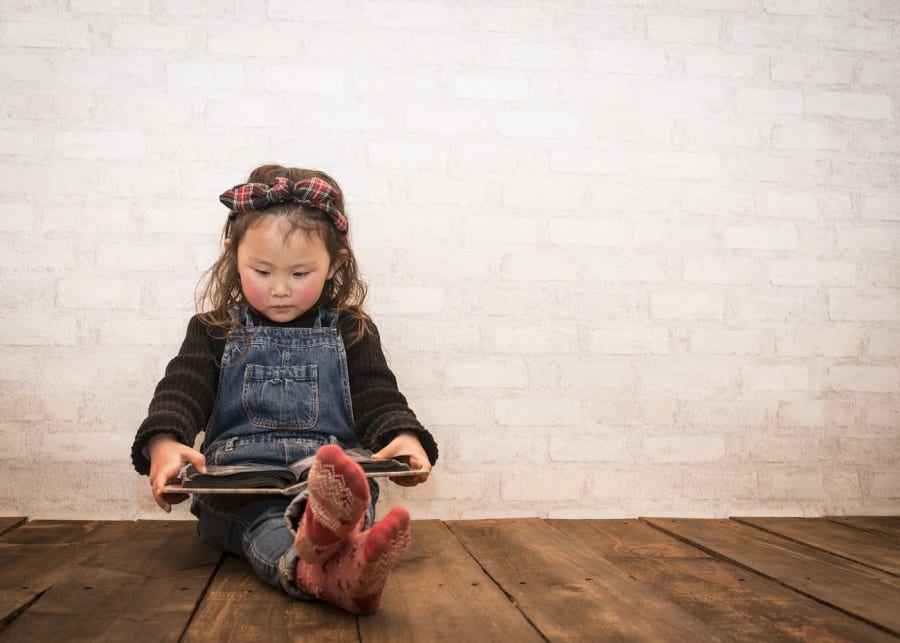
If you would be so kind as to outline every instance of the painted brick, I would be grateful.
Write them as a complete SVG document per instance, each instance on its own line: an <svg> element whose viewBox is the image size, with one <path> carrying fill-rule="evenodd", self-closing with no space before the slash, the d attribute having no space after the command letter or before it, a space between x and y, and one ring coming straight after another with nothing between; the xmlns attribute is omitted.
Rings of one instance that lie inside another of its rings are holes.
<svg viewBox="0 0 900 643"><path fill-rule="evenodd" d="M121 457L160 376L184 334L197 278L218 253L224 213L215 196L264 160L322 168L338 178L347 196L353 242L371 293L367 302L402 390L440 443L440 475L410 493L389 484L386 499L413 507L418 517L601 516L869 513L896 509L900 375L897 371L900 279L896 102L898 7L887 0L617 0L604 8L583 3L363 3L311 0L298 13L289 1L20 0L4 8L0 73L3 85L0 227L4 358L0 363L0 440L26 436L0 459L9 482L42 490L28 495L0 492L0 511L35 517L153 518L157 511L142 480ZM80 504L68 502L67 479L91 479ZM41 458L54 461L54 477L38 466Z"/></svg>
<svg viewBox="0 0 900 643"><path fill-rule="evenodd" d="M718 18L694 17L655 16L649 16L647 23L647 33L650 40L669 42L696 43L715 43L719 41L720 24Z"/></svg>
<svg viewBox="0 0 900 643"><path fill-rule="evenodd" d="M301 40L295 31L278 26L260 25L254 27L252 38L246 37L246 27L242 22L220 24L216 30L210 30L207 36L206 47L209 54L261 59L266 58L296 57L299 53Z"/></svg>
<svg viewBox="0 0 900 643"><path fill-rule="evenodd" d="M796 227L789 225L774 225L770 226L758 225L735 225L726 227L724 231L724 242L726 247L732 249L765 250L796 250L799 243Z"/></svg>
<svg viewBox="0 0 900 643"><path fill-rule="evenodd" d="M485 182L476 180L458 180L442 178L424 178L410 187L409 202L415 204L429 204L463 206L476 206L484 202L488 188Z"/></svg>
<svg viewBox="0 0 900 643"><path fill-rule="evenodd" d="M50 21L42 20L28 21L4 20L0 25L0 43L10 47L54 48L67 49L88 49L90 45L90 30L88 22L74 21Z"/></svg>
<svg viewBox="0 0 900 643"><path fill-rule="evenodd" d="M124 14L149 14L151 11L152 0L72 0L69 5L71 10L76 12L93 13Z"/></svg>
<svg viewBox="0 0 900 643"><path fill-rule="evenodd" d="M11 346L76 346L77 332L76 321L73 317L55 316L53 324L47 324L47 317L28 317L17 316L0 318L0 331L5 339L5 343Z"/></svg>
<svg viewBox="0 0 900 643"><path fill-rule="evenodd" d="M537 252L505 254L501 263L500 275L503 279L535 281L574 281L577 276L577 266L568 253L550 252L543 251Z"/></svg>
<svg viewBox="0 0 900 643"><path fill-rule="evenodd" d="M529 110L503 111L496 115L496 129L500 135L509 137L532 138L552 138L575 139L584 129L584 125L581 119L573 113L544 111L533 109Z"/></svg>
<svg viewBox="0 0 900 643"><path fill-rule="evenodd" d="M545 70L556 73L564 69L573 69L577 66L578 56L577 46L565 44L546 44L530 42L510 42L501 40L496 43L493 55L493 61L496 66L516 69Z"/></svg>
<svg viewBox="0 0 900 643"><path fill-rule="evenodd" d="M582 145L555 145L551 148L550 167L554 172L567 173L594 173L604 175L611 175L628 176L634 173L633 163L629 162L627 155L623 151L612 149L606 146L602 149L590 149Z"/></svg>
<svg viewBox="0 0 900 643"><path fill-rule="evenodd" d="M889 118L894 110L894 103L889 96L841 92L817 92L804 95L804 109L810 113L836 117L883 120Z"/></svg>
<svg viewBox="0 0 900 643"><path fill-rule="evenodd" d="M711 259L701 258L693 259L689 258L684 260L683 278L686 283L708 284L723 284L748 285L754 282L755 265L753 261L744 259Z"/></svg>
<svg viewBox="0 0 900 643"><path fill-rule="evenodd" d="M286 65L267 65L263 71L263 84L266 89L273 92L332 95L345 93L348 82L346 75L339 67L314 67L307 65ZM314 78L314 82L297 82L297 78Z"/></svg>
<svg viewBox="0 0 900 643"><path fill-rule="evenodd" d="M668 355L671 351L671 342L668 331L663 328L630 328L598 328L592 330L589 337L588 348L589 352L610 355Z"/></svg>
<svg viewBox="0 0 900 643"><path fill-rule="evenodd" d="M714 76L730 78L751 78L755 76L759 60L757 56L750 54L737 54L713 52L696 52L687 54L685 62L685 72L691 76Z"/></svg>
<svg viewBox="0 0 900 643"><path fill-rule="evenodd" d="M895 470L876 471L872 474L871 487L871 493L876 498L888 498L894 500L900 497L900 474Z"/></svg>
<svg viewBox="0 0 900 643"><path fill-rule="evenodd" d="M558 179L552 189L548 190L546 185L539 182L517 183L511 183L501 186L503 206L507 208L517 208L533 210L571 210L578 209L583 203L584 188L581 182Z"/></svg>
<svg viewBox="0 0 900 643"><path fill-rule="evenodd" d="M671 293L653 293L650 297L650 311L653 318L666 319L721 319L724 314L724 306L721 297L711 293L699 292L675 292Z"/></svg>
<svg viewBox="0 0 900 643"><path fill-rule="evenodd" d="M527 384L527 375L522 362L500 361L491 362L477 361L476 362L456 363L449 364L446 369L446 381L449 386L483 388L510 388L517 389L524 388Z"/></svg>
<svg viewBox="0 0 900 643"><path fill-rule="evenodd" d="M514 323L502 330L498 328L488 330L489 334L488 343L491 349L499 353L531 354L568 353L574 353L577 345L577 333L574 325L561 323L547 324L540 324L529 326L518 323Z"/></svg>
<svg viewBox="0 0 900 643"><path fill-rule="evenodd" d="M746 390L755 391L802 391L810 389L810 375L809 368L805 366L781 365L761 365L757 366L746 366L741 368L741 378Z"/></svg>
<svg viewBox="0 0 900 643"><path fill-rule="evenodd" d="M433 3L411 4L407 2L377 0L366 3L362 15L363 19L369 24L379 27L428 30L444 27L449 18L447 6L440 3Z"/></svg>
<svg viewBox="0 0 900 643"><path fill-rule="evenodd" d="M900 312L900 303L896 298L861 296L851 294L836 293L829 295L829 316L831 320L840 321L863 321L876 322L880 321L887 322L897 319Z"/></svg>
<svg viewBox="0 0 900 643"><path fill-rule="evenodd" d="M661 76L667 73L666 51L662 48L622 47L611 48L593 49L588 53L588 69L594 72Z"/></svg>
<svg viewBox="0 0 900 643"><path fill-rule="evenodd" d="M790 261L774 261L769 264L770 283L777 285L798 286L823 286L842 287L853 286L856 282L856 268L855 264L843 262L807 261L801 260L794 260Z"/></svg>
<svg viewBox="0 0 900 643"><path fill-rule="evenodd" d="M739 89L736 96L738 113L800 114L803 110L803 98L802 93L798 91L775 89Z"/></svg>
<svg viewBox="0 0 900 643"><path fill-rule="evenodd" d="M140 288L135 286L133 281L123 278L114 279L103 277L90 278L86 277L72 277L60 279L57 286L57 305L62 308L137 308L140 304Z"/></svg>
<svg viewBox="0 0 900 643"><path fill-rule="evenodd" d="M548 235L551 243L558 246L581 245L600 247L611 247L623 245L626 233L625 225L621 221L611 220L579 219L569 218L554 218L548 224Z"/></svg>
<svg viewBox="0 0 900 643"><path fill-rule="evenodd" d="M730 330L704 329L692 331L688 339L688 348L691 353L702 354L751 355L759 355L763 353L766 347L766 338L760 331L752 330Z"/></svg>
<svg viewBox="0 0 900 643"><path fill-rule="evenodd" d="M900 192L890 194L871 196L867 196L863 198L862 209L862 216L867 219L875 220L894 221L900 221Z"/></svg>
<svg viewBox="0 0 900 643"><path fill-rule="evenodd" d="M849 5L848 0L763 0L763 7L765 12L770 14L800 16L829 16L842 17L849 13Z"/></svg>
<svg viewBox="0 0 900 643"><path fill-rule="evenodd" d="M849 58L842 58L826 56L812 56L800 54L794 54L787 57L777 57L771 62L770 69L771 78L776 81L782 82L836 85L848 85L851 81L852 66Z"/></svg>
<svg viewBox="0 0 900 643"><path fill-rule="evenodd" d="M172 86L181 88L228 89L240 89L244 84L244 65L216 62L189 62L170 62L166 67L167 83Z"/></svg>
<svg viewBox="0 0 900 643"><path fill-rule="evenodd" d="M900 392L900 369L890 366L834 366L829 369L829 379L833 389L839 391L855 391L879 393L895 393Z"/></svg>
<svg viewBox="0 0 900 643"><path fill-rule="evenodd" d="M527 475L513 473L502 476L500 492L502 500L507 501L523 500L531 503L542 500L555 501L576 500L581 497L584 484L582 477L570 472L565 476L552 472L528 472Z"/></svg>
<svg viewBox="0 0 900 643"><path fill-rule="evenodd" d="M862 339L860 332L855 330L826 329L809 329L804 332L781 332L776 339L776 353L781 356L794 357L811 357L819 355L830 357L856 357L859 353L859 349Z"/></svg>
<svg viewBox="0 0 900 643"><path fill-rule="evenodd" d="M423 287L394 287L387 286L379 288L377 293L371 295L372 307L384 313L393 314L416 314L439 313L445 308L446 298L443 290L435 288Z"/></svg>
<svg viewBox="0 0 900 643"><path fill-rule="evenodd" d="M798 122L790 125L775 125L772 132L772 143L776 148L783 149L806 150L845 150L849 143L849 131L846 127L824 123Z"/></svg>
<svg viewBox="0 0 900 643"><path fill-rule="evenodd" d="M560 398L555 399L530 397L526 399L496 399L494 413L498 424L502 426L534 427L541 426L577 426L581 421L582 412L580 400Z"/></svg>
<svg viewBox="0 0 900 643"><path fill-rule="evenodd" d="M491 115L481 110L454 105L449 107L434 107L425 109L414 107L410 107L405 110L403 118L403 131L413 133L443 134L458 136L481 136L492 129Z"/></svg>
<svg viewBox="0 0 900 643"><path fill-rule="evenodd" d="M621 255L610 256L606 253L595 253L586 260L585 273L594 283L600 282L621 284L638 283L663 283L668 281L671 274L664 259L652 256L630 255L625 256Z"/></svg>
<svg viewBox="0 0 900 643"><path fill-rule="evenodd" d="M0 203L0 232L13 232L20 233L29 231L35 226L38 219L37 215L32 205L24 201L18 201L20 202Z"/></svg>
<svg viewBox="0 0 900 643"><path fill-rule="evenodd" d="M185 26L158 26L123 24L113 27L110 39L110 44L113 49L127 50L131 49L159 51L184 51L189 48L193 35L191 29Z"/></svg>
<svg viewBox="0 0 900 643"><path fill-rule="evenodd" d="M648 153L641 158L640 169L643 174L654 178L677 179L713 179L720 175L722 164L718 155L711 154L681 153Z"/></svg>
<svg viewBox="0 0 900 643"><path fill-rule="evenodd" d="M446 164L446 153L443 146L438 146L421 141L383 140L370 143L368 150L369 161L374 167L409 169L418 169L425 168L442 169Z"/></svg>
<svg viewBox="0 0 900 643"><path fill-rule="evenodd" d="M505 101L523 101L527 99L529 91L529 85L526 76L514 74L496 75L458 75L448 80L448 90L451 97L458 99L475 99Z"/></svg>
<svg viewBox="0 0 900 643"><path fill-rule="evenodd" d="M531 218L521 217L470 217L465 219L464 224L465 239L475 243L501 242L505 244L528 243L535 243L538 237L538 222Z"/></svg>
<svg viewBox="0 0 900 643"><path fill-rule="evenodd" d="M146 144L145 136L140 131L62 131L55 136L54 151L64 158L77 159L136 159L143 155Z"/></svg>
<svg viewBox="0 0 900 643"><path fill-rule="evenodd" d="M628 438L624 432L612 432L605 430L588 429L577 431L561 431L553 433L550 438L550 458L551 462L583 463L598 462L618 462L624 459L630 459L631 455Z"/></svg>
<svg viewBox="0 0 900 643"><path fill-rule="evenodd" d="M651 462L668 463L691 463L714 462L720 461L726 454L725 442L722 436L718 435L702 434L704 435L685 435L675 436L665 435L645 437L641 443L641 454Z"/></svg>
<svg viewBox="0 0 900 643"><path fill-rule="evenodd" d="M727 391L733 391L736 385L736 377L730 365L722 360L705 357L699 361L670 361L656 365L652 368L642 368L639 376L641 383L641 391L651 395L664 394L689 398L696 395L707 397Z"/></svg>
<svg viewBox="0 0 900 643"><path fill-rule="evenodd" d="M794 402L779 402L778 407L778 427L793 427L852 426L857 420L853 403L836 400L803 400Z"/></svg>
<svg viewBox="0 0 900 643"><path fill-rule="evenodd" d="M5 102L8 116L18 120L28 121L33 120L65 120L73 122L85 121L89 119L96 100L90 96L81 95L76 93L42 93L40 94L15 94L7 96Z"/></svg>

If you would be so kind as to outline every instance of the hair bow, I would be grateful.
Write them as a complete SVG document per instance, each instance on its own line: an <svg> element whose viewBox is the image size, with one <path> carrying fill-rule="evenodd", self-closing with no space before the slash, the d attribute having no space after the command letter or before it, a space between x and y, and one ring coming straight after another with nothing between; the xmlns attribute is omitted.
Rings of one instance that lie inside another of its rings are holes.
<svg viewBox="0 0 900 643"><path fill-rule="evenodd" d="M240 184L223 193L219 197L220 202L233 211L239 213L261 210L273 205L285 203L293 203L317 209L328 215L339 232L346 233L348 229L348 220L335 204L341 195L337 189L321 178L314 177L295 182L285 177L278 177L272 185L261 183L250 183Z"/></svg>

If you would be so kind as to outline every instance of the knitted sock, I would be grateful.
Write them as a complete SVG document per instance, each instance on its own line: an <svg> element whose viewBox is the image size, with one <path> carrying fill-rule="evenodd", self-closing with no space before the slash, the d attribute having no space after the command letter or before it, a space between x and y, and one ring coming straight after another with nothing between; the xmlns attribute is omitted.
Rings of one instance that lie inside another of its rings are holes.
<svg viewBox="0 0 900 643"><path fill-rule="evenodd" d="M300 560L297 567L297 584L300 589L315 597L356 614L370 613L379 606L385 583L390 572L405 552L410 542L410 516L406 509L397 506L368 531L349 535L341 549L328 560L321 564Z"/></svg>
<svg viewBox="0 0 900 643"><path fill-rule="evenodd" d="M309 495L304 514L298 526L294 546L301 559L311 563L324 563L340 549L348 535L360 529L370 499L368 482L361 468L347 456L338 445L331 444L320 447L308 476Z"/></svg>

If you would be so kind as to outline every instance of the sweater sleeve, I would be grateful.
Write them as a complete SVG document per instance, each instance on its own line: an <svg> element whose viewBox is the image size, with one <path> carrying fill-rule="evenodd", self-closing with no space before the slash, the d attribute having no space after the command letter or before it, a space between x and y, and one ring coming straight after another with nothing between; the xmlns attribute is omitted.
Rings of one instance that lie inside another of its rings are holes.
<svg viewBox="0 0 900 643"><path fill-rule="evenodd" d="M363 446L374 451L380 450L401 432L414 433L421 443L431 463L435 463L438 457L438 447L431 433L424 428L408 405L406 398L399 390L396 378L387 363L377 330L372 323L371 331L347 349L347 358L352 404L358 439Z"/></svg>
<svg viewBox="0 0 900 643"><path fill-rule="evenodd" d="M140 474L148 474L150 463L144 452L148 441L155 435L167 433L185 445L192 446L199 432L204 429L214 407L218 386L219 366L224 348L224 341L211 338L206 327L195 315L189 323L185 339L178 353L169 363L164 376L157 386L149 407L147 416L138 429L132 447L132 461L135 468Z"/></svg>

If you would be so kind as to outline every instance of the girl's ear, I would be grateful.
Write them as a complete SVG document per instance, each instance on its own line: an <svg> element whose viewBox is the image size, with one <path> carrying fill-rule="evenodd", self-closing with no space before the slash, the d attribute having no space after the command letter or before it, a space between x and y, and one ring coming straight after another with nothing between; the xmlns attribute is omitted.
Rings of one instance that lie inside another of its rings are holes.
<svg viewBox="0 0 900 643"><path fill-rule="evenodd" d="M225 251L226 250L228 250L230 248L231 244L231 240L230 238L226 238L223 243Z"/></svg>
<svg viewBox="0 0 900 643"><path fill-rule="evenodd" d="M327 279L331 279L340 267L348 260L349 256L349 251L345 249L342 249L338 251L337 255L330 268Z"/></svg>

